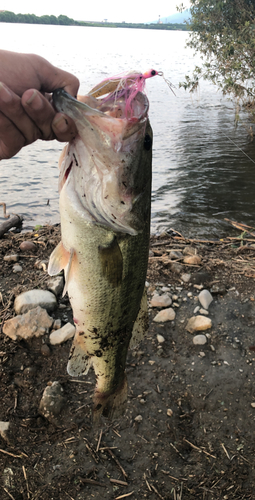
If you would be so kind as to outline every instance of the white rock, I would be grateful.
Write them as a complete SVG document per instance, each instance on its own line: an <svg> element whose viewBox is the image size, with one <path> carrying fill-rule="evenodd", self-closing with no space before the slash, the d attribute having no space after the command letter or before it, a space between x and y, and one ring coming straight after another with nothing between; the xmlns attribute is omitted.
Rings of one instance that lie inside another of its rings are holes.
<svg viewBox="0 0 255 500"><path fill-rule="evenodd" d="M62 294L64 287L64 280L63 276L57 276L51 279L47 282L47 286L48 290L49 290L57 296L58 296L61 294Z"/></svg>
<svg viewBox="0 0 255 500"><path fill-rule="evenodd" d="M161 289L162 292L169 292L169 288L165 286L164 285Z"/></svg>
<svg viewBox="0 0 255 500"><path fill-rule="evenodd" d="M153 320L154 321L159 323L164 322L170 321L174 320L176 315L175 311L172 308L168 308L161 311L157 314Z"/></svg>
<svg viewBox="0 0 255 500"><path fill-rule="evenodd" d="M189 319L185 329L191 333L193 333L195 331L203 331L211 328L212 326L212 322L210 318L200 315L196 316L194 316Z"/></svg>
<svg viewBox="0 0 255 500"><path fill-rule="evenodd" d="M56 330L60 329L61 327L61 319L59 318L55 320L53 325L53 329Z"/></svg>
<svg viewBox="0 0 255 500"><path fill-rule="evenodd" d="M5 255L3 259L4 261L11 262L16 262L20 259L19 258L18 254L11 254L9 255Z"/></svg>
<svg viewBox="0 0 255 500"><path fill-rule="evenodd" d="M137 422L141 422L143 419L144 418L140 415L137 415L134 420Z"/></svg>
<svg viewBox="0 0 255 500"><path fill-rule="evenodd" d="M181 275L181 278L183 282L187 283L189 282L191 278L191 274L187 273L185 273Z"/></svg>
<svg viewBox="0 0 255 500"><path fill-rule="evenodd" d="M52 325L54 320L48 314L46 310L39 306L35 308L22 315L19 315L6 321L3 326L3 333L8 336L14 340L16 340L18 337L26 339L34 336L38 337L43 335Z"/></svg>
<svg viewBox="0 0 255 500"><path fill-rule="evenodd" d="M207 343L207 339L205 335L201 334L199 334L193 337L193 344L196 345L203 345Z"/></svg>
<svg viewBox="0 0 255 500"><path fill-rule="evenodd" d="M17 296L14 302L14 306L16 314L25 313L30 310L39 306L49 311L54 310L57 306L57 301L55 295L49 291L43 290L34 289L23 293Z"/></svg>
<svg viewBox="0 0 255 500"><path fill-rule="evenodd" d="M158 343L164 343L165 341L165 339L162 335L158 334L157 335L157 339Z"/></svg>
<svg viewBox="0 0 255 500"><path fill-rule="evenodd" d="M206 309L200 308L199 310L200 314L204 315L208 315L209 313Z"/></svg>
<svg viewBox="0 0 255 500"><path fill-rule="evenodd" d="M8 439L7 434L10 426L10 422L8 422L0 421L0 434L4 440L8 441Z"/></svg>
<svg viewBox="0 0 255 500"><path fill-rule="evenodd" d="M207 310L210 304L213 300L213 298L211 294L208 290L205 289L200 292L198 297L201 304L203 308Z"/></svg>
<svg viewBox="0 0 255 500"><path fill-rule="evenodd" d="M173 410L171 409L167 409L167 416L172 417L173 415Z"/></svg>
<svg viewBox="0 0 255 500"><path fill-rule="evenodd" d="M254 408L255 408L255 402L253 402L252 404L251 402L251 407Z"/></svg>
<svg viewBox="0 0 255 500"><path fill-rule="evenodd" d="M21 266L18 264L17 264L13 266L13 271L14 273L18 273L22 272L23 269L22 266Z"/></svg>
<svg viewBox="0 0 255 500"><path fill-rule="evenodd" d="M166 294L162 294L164 295L154 295L152 298L150 303L151 307L167 307L171 305L172 303L172 299Z"/></svg>
<svg viewBox="0 0 255 500"><path fill-rule="evenodd" d="M60 344L66 341L74 336L76 330L75 326L70 323L67 323L61 328L52 332L50 335L50 343L53 345Z"/></svg>

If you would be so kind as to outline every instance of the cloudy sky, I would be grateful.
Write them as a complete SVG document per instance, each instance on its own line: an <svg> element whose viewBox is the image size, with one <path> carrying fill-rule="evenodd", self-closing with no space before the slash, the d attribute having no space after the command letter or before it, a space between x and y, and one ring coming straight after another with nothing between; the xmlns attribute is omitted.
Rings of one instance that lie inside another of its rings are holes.
<svg viewBox="0 0 255 500"><path fill-rule="evenodd" d="M160 14L162 18L176 13L176 5L182 4L182 0L159 0L152 2L142 2L135 0L128 0L127 3L116 0L101 0L81 2L74 2L63 0L44 0L41 2L36 2L32 0L1 0L0 5L0 10L8 10L16 13L26 13L35 14L39 16L49 14L57 16L61 14L66 15L76 20L102 21L104 19L120 22L124 21L129 22L148 22L157 20ZM183 0L185 7L189 7L189 0Z"/></svg>

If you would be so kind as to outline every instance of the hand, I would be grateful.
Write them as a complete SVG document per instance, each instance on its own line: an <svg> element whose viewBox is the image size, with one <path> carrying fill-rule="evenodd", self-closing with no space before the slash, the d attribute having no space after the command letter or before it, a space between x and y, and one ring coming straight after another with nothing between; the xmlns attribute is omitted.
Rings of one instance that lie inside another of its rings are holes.
<svg viewBox="0 0 255 500"><path fill-rule="evenodd" d="M77 133L74 122L68 117L61 113L56 113L46 93L50 93L57 88L63 88L72 95L76 96L79 85L78 79L70 73L63 71L52 65L47 61L39 56L31 54L21 54L0 50L0 160L9 158L16 154L22 147L33 142L38 139L49 140L56 138L60 141L70 141Z"/></svg>

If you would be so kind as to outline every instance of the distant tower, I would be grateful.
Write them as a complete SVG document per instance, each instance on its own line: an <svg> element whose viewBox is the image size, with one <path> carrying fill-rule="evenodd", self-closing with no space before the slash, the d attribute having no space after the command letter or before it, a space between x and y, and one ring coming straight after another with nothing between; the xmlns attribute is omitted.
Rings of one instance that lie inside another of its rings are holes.
<svg viewBox="0 0 255 500"><path fill-rule="evenodd" d="M162 24L162 22L159 14L158 24Z"/></svg>

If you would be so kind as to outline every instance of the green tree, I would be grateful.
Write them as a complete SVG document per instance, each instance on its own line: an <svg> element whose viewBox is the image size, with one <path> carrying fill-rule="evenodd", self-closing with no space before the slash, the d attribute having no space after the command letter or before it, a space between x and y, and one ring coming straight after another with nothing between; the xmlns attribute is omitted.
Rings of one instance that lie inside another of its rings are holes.
<svg viewBox="0 0 255 500"><path fill-rule="evenodd" d="M191 0L191 19L189 23L190 35L187 45L202 55L202 63L200 67L196 66L192 76L187 75L184 82L180 83L181 86L192 91L196 89L200 78L208 79L218 86L224 93L244 102L255 102L255 0Z"/></svg>

